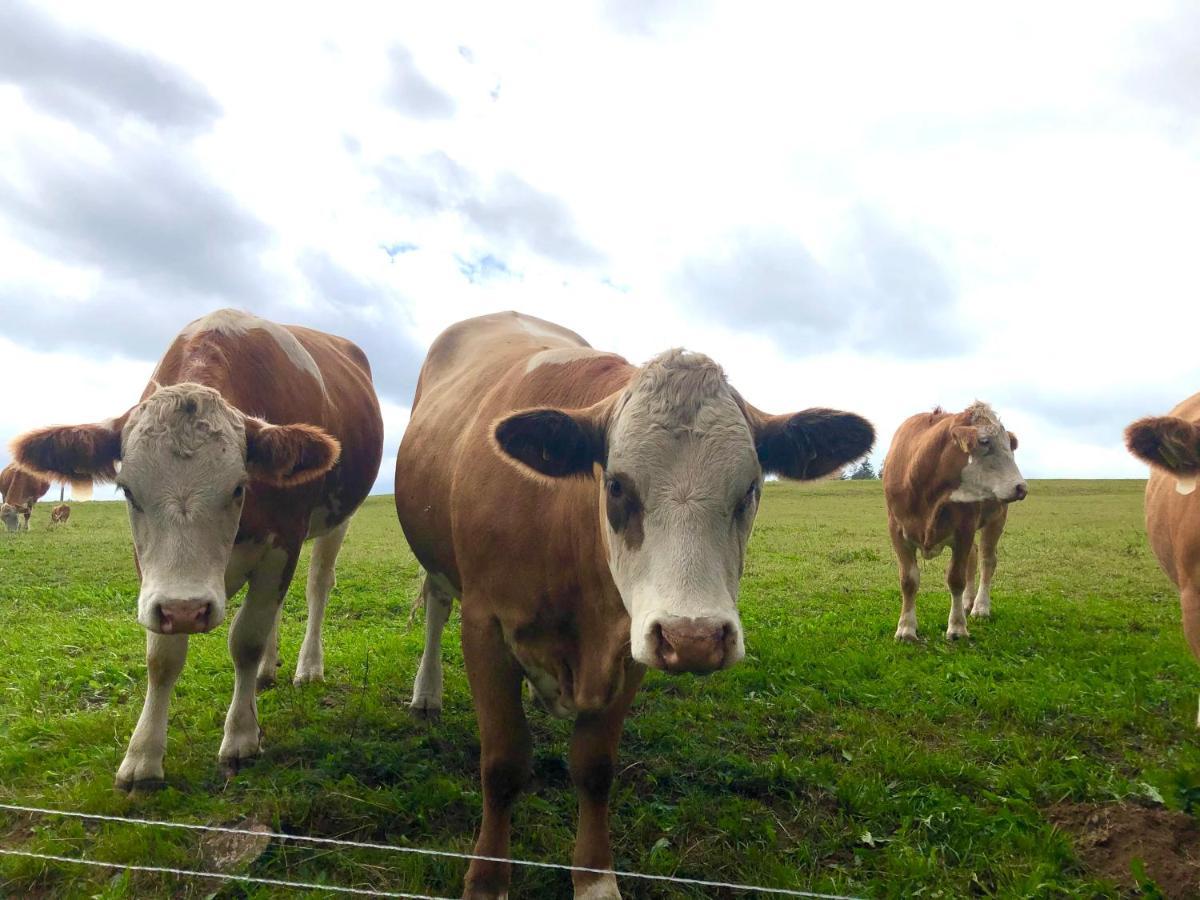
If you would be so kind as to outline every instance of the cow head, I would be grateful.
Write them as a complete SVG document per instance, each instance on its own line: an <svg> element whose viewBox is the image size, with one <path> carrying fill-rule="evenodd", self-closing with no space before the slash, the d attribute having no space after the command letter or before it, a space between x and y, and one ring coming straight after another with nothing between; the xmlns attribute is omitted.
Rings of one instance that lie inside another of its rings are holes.
<svg viewBox="0 0 1200 900"><path fill-rule="evenodd" d="M1176 477L1176 489L1182 494L1190 494L1195 490L1197 478L1200 474L1200 427L1185 419L1169 416L1143 418L1128 426L1125 433L1127 447L1133 455L1150 465Z"/></svg>
<svg viewBox="0 0 1200 900"><path fill-rule="evenodd" d="M29 508L21 505L6 503L0 504L0 521L10 533L19 531L22 522L30 513Z"/></svg>
<svg viewBox="0 0 1200 900"><path fill-rule="evenodd" d="M745 403L727 383L720 368L705 356L672 350L647 364L627 389L586 410L534 409L507 416L493 430L499 450L533 473L548 477L599 476L599 511L610 571L631 619L630 652L640 662L669 671L709 671L733 665L745 655L737 604L745 551L761 495L764 472L800 479L819 478L868 452L875 438L871 424L854 414L822 409L769 417Z"/></svg>
<svg viewBox="0 0 1200 900"><path fill-rule="evenodd" d="M226 596L224 578L249 486L255 481L283 489L319 478L335 464L340 451L338 442L321 430L307 425L274 426L242 414L212 388L186 383L158 389L122 417L105 423L47 428L28 433L14 441L13 456L24 469L62 479L114 480L125 496L141 578L137 621L150 631L161 633L198 633L214 629L224 618Z"/></svg>
<svg viewBox="0 0 1200 900"><path fill-rule="evenodd" d="M977 402L955 417L955 423L951 428L951 468L958 470L960 482L948 498L953 502L977 502L995 500L1007 503L1024 499L1028 492L1027 484L1016 463L1014 453L1018 445L1016 435L1006 430L988 404Z"/></svg>

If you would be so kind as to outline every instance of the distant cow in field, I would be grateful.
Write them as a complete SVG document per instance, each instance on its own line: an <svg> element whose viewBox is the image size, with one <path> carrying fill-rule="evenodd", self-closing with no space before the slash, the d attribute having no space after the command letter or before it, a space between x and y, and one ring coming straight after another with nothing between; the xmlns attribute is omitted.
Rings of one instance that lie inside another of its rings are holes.
<svg viewBox="0 0 1200 900"><path fill-rule="evenodd" d="M282 326L243 312L223 309L191 323L171 343L138 403L115 419L94 424L45 428L17 438L12 449L20 467L63 479L114 480L126 498L141 581L136 620L146 629L149 687L142 713L116 777L118 788L144 788L162 784L168 702L186 657L189 635L211 631L225 618L226 602L248 583L248 590L228 637L236 678L219 757L230 774L260 751L255 685L274 680L281 606L306 538L315 538L307 588L309 617L295 677L297 683L323 678L321 623L334 576L335 562L351 516L367 495L377 474L382 448L382 422L366 356L347 340L296 326Z"/></svg>
<svg viewBox="0 0 1200 900"><path fill-rule="evenodd" d="M479 722L484 813L475 853L506 857L513 804L531 772L531 736L522 705L522 678L552 714L575 718L569 765L580 803L574 864L599 869L612 868L607 807L621 729L647 665L672 673L709 672L735 665L745 653L737 600L747 544L767 472L802 479L820 478L868 452L875 436L869 422L850 413L819 408L777 417L758 411L731 388L718 364L699 354L670 350L638 368L613 354L593 350L579 335L549 322L511 312L468 320L448 328L429 349L397 461L396 499L398 519L425 571L426 642L412 701L415 712L432 715L442 706L441 634L455 596L461 599L463 653ZM475 859L466 877L466 897L506 897L509 865ZM619 898L613 876L574 872L575 897Z"/></svg>
<svg viewBox="0 0 1200 900"><path fill-rule="evenodd" d="M1200 662L1200 493L1195 490L1200 473L1200 394L1195 394L1174 407L1167 416L1142 418L1126 428L1126 444L1133 454L1152 467L1145 494L1145 515L1149 541L1162 569L1179 590L1184 634L1194 657Z"/></svg>
<svg viewBox="0 0 1200 900"><path fill-rule="evenodd" d="M946 546L951 546L952 556L947 576L951 605L946 637L951 640L968 636L964 612L980 618L991 616L990 589L997 562L997 546L1007 520L1008 503L1025 499L1028 487L1013 457L1018 444L1016 436L1005 429L989 405L977 402L956 415L940 409L910 417L897 429L884 466L883 482L891 540L898 560L903 601L896 640L917 640L915 600L921 578L917 555L929 559L939 555ZM980 532L978 550L975 545L975 532ZM976 569L982 570L976 588Z"/></svg>
<svg viewBox="0 0 1200 900"><path fill-rule="evenodd" d="M59 504L52 508L50 518L51 524L55 525L64 523L69 519L71 511L67 504Z"/></svg>
<svg viewBox="0 0 1200 900"><path fill-rule="evenodd" d="M0 520L10 533L28 529L33 506L50 488L50 482L22 470L12 463L0 470L0 497L4 501L0 506Z"/></svg>

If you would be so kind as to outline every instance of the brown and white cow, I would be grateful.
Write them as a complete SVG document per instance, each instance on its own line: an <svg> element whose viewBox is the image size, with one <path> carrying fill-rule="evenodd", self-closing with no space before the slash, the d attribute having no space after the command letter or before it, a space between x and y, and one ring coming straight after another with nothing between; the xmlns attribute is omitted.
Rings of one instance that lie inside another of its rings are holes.
<svg viewBox="0 0 1200 900"><path fill-rule="evenodd" d="M10 533L22 530L28 531L31 514L34 505L50 488L50 482L20 469L11 463L0 470L0 497L4 501L0 506L0 520Z"/></svg>
<svg viewBox="0 0 1200 900"><path fill-rule="evenodd" d="M553 714L575 718L569 765L581 805L574 861L577 866L610 869L608 800L622 723L648 665L670 672L707 672L732 666L744 656L744 643L737 605L740 574L766 471L801 479L821 477L869 451L875 435L869 423L854 414L823 409L770 417L749 405L730 387L718 365L703 355L670 350L638 368L614 354L593 350L578 334L545 321L509 311L468 320L446 329L429 350L397 461L396 502L401 526L426 572L427 640L413 697L413 708L428 715L441 708L440 636L454 597L461 598L463 651L480 729L484 814L475 853L506 857L513 804L529 775L532 743L521 702L523 677ZM510 875L507 864L474 860L466 876L467 897L504 897ZM576 897L607 898L620 896L613 876L575 872Z"/></svg>
<svg viewBox="0 0 1200 900"><path fill-rule="evenodd" d="M1200 493L1195 490L1200 472L1200 397L1198 393L1181 402L1165 416L1139 419L1126 429L1126 444L1133 454L1152 467L1145 495L1146 524L1149 541L1162 569L1179 590L1184 634L1194 657L1200 662Z"/></svg>
<svg viewBox="0 0 1200 900"><path fill-rule="evenodd" d="M51 511L50 521L52 525L64 523L69 519L71 511L70 506L64 503L54 506Z"/></svg>
<svg viewBox="0 0 1200 900"><path fill-rule="evenodd" d="M964 612L981 619L991 614L991 585L997 561L997 546L1007 520L1008 503L1024 499L1028 489L1013 457L1018 445L1016 436L1005 429L989 405L977 401L959 414L948 413L940 408L908 418L896 431L884 465L883 482L890 535L898 561L902 594L902 609L895 639L912 641L917 639L915 600L920 580L918 554L929 560L950 545L952 556L947 576L951 605L946 637L951 640L968 636ZM979 547L975 548L975 532L980 532ZM976 588L976 568L982 571Z"/></svg>
<svg viewBox="0 0 1200 900"><path fill-rule="evenodd" d="M236 310L221 310L190 323L171 343L137 405L115 419L95 424L44 428L14 441L14 457L24 469L58 478L114 480L126 498L141 582L136 620L147 630L148 691L142 713L116 777L119 788L141 788L162 784L168 701L186 658L189 635L212 631L225 617L226 601L248 583L247 595L230 629L229 646L235 669L235 686L218 757L228 773L260 752L255 685L275 678L280 610L305 538L316 538L307 583L309 617L295 677L297 683L323 678L321 622L334 577L334 565L351 516L369 492L377 473L382 451L382 421L366 357L348 340L296 326L282 326Z"/></svg>

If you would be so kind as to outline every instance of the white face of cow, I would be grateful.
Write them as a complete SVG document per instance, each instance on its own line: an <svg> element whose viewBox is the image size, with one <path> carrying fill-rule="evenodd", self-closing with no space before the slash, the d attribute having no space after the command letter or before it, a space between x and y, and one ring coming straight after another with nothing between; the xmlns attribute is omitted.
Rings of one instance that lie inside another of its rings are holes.
<svg viewBox="0 0 1200 900"><path fill-rule="evenodd" d="M1001 425L989 408L978 403L973 424L968 426L958 426L952 429L952 437L967 456L967 462L961 473L961 485L951 493L949 500L955 502L976 502L994 500L1009 502L1023 500L1027 494L1027 485L1015 461L1016 438Z"/></svg>
<svg viewBox="0 0 1200 900"><path fill-rule="evenodd" d="M247 486L251 481L285 489L323 476L338 461L339 442L318 428L304 424L273 425L243 415L212 388L186 383L160 388L119 420L102 423L40 429L19 437L13 444L14 457L28 470L67 480L95 479L115 481L125 494L141 579L137 619L146 629L161 633L195 633L209 631L223 620L225 609L225 574L241 517Z"/></svg>
<svg viewBox="0 0 1200 900"><path fill-rule="evenodd" d="M225 609L225 572L239 524L249 475L246 466L246 438L242 415L227 404L215 390L190 385L185 389L163 388L133 410L123 432L121 464L117 484L126 497L135 549L142 576L137 619L144 628L161 633L191 633L212 630L223 620Z"/></svg>
<svg viewBox="0 0 1200 900"><path fill-rule="evenodd" d="M604 525L610 570L631 619L631 653L637 661L674 671L706 671L734 665L744 656L744 643L737 605L745 552L761 493L762 473L747 419L717 369L705 359L694 369L675 370L676 380L692 382L683 390L693 395L684 402L664 403L662 394L681 387L657 381L652 370L644 374L619 409L608 431L608 453L604 475Z"/></svg>
<svg viewBox="0 0 1200 900"><path fill-rule="evenodd" d="M672 672L710 671L736 664L744 655L744 641L737 607L740 576L766 470L797 478L819 478L869 451L875 435L870 424L856 415L828 410L812 410L788 416L767 416L743 403L728 385L719 367L706 357L671 350L645 366L627 390L583 411L529 410L504 418L495 427L498 450L543 476L591 476L597 462L603 469L600 517L610 572L631 619L630 650L636 661Z"/></svg>

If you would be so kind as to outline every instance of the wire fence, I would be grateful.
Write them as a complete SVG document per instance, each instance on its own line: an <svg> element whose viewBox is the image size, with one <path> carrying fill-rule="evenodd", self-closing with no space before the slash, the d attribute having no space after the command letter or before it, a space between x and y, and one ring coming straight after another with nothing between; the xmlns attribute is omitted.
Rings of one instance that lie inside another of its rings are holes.
<svg viewBox="0 0 1200 900"><path fill-rule="evenodd" d="M570 872L581 872L626 879L676 884L682 886L711 889L722 889L748 894L809 898L813 900L858 900L852 896L631 871L593 868L556 863L472 854L453 851L258 830L234 827L175 822L0 803L0 810L31 815L52 816L136 826L244 836L274 840L471 861L475 860ZM435 900L450 899L428 895L265 878L245 875L138 864L118 863L0 848L0 855L95 867L252 883L302 890L319 890L343 894Z"/></svg>

